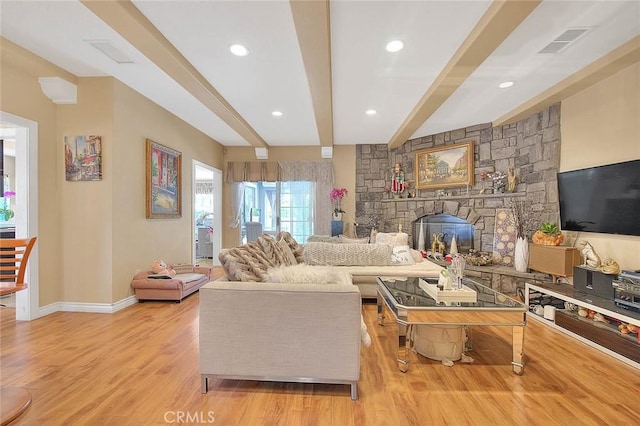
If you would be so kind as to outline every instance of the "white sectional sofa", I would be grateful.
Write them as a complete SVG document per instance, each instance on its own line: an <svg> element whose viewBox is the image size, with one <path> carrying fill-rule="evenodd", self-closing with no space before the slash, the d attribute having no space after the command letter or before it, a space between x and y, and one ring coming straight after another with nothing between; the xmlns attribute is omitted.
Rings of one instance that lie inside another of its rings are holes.
<svg viewBox="0 0 640 426"><path fill-rule="evenodd" d="M393 277L437 277L442 267L430 261L415 255L415 250L411 260L407 258L406 234L387 234L399 239L401 245L393 247L388 244L355 244L351 243L337 244L322 242L310 242L303 245L298 244L287 232L281 232L275 239L266 234L255 241L238 247L221 250L218 257L226 273L226 281L254 281L267 282L270 268L285 267L303 263L312 266L330 266L337 271L345 271L351 274L353 283L359 287L362 298L376 298L376 276ZM396 248L406 247L404 257L400 254L395 256Z"/></svg>

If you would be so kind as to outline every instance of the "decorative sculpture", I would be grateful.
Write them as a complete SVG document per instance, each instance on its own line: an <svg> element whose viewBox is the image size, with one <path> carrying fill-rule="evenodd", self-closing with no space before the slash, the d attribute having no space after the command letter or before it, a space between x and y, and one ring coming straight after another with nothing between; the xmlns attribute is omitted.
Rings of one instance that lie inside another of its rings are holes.
<svg viewBox="0 0 640 426"><path fill-rule="evenodd" d="M583 247L581 252L584 260L583 266L588 266L592 268L598 268L601 264L600 258L595 251L592 245L587 241L583 241L581 244Z"/></svg>
<svg viewBox="0 0 640 426"><path fill-rule="evenodd" d="M514 192L515 188L516 188L517 178L515 170L513 167L509 167L507 173L508 182L507 189L510 192Z"/></svg>
<svg viewBox="0 0 640 426"><path fill-rule="evenodd" d="M394 167L391 183L391 192L396 196L400 196L405 188L404 172L402 170L401 163L396 163Z"/></svg>
<svg viewBox="0 0 640 426"><path fill-rule="evenodd" d="M619 264L613 259L609 258L604 261L603 261L599 268L599 269L602 273L612 275L616 275L620 273L620 268Z"/></svg>
<svg viewBox="0 0 640 426"><path fill-rule="evenodd" d="M433 237L432 241L431 250L432 253L436 253L438 252L439 244L439 237L437 233L435 233L431 236Z"/></svg>

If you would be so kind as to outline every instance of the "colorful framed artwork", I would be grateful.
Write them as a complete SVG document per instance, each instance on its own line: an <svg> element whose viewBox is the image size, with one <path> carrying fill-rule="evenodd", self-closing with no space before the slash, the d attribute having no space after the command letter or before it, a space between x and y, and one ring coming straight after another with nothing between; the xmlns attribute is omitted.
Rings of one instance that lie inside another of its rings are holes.
<svg viewBox="0 0 640 426"><path fill-rule="evenodd" d="M66 181L98 181L102 179L102 137L94 135L84 136L64 136L65 176Z"/></svg>
<svg viewBox="0 0 640 426"><path fill-rule="evenodd" d="M442 146L419 151L415 155L415 176L417 189L431 189L451 187L473 185L474 145L474 140L467 141L448 146Z"/></svg>
<svg viewBox="0 0 640 426"><path fill-rule="evenodd" d="M155 142L151 140L147 139L146 144L146 218L177 218L181 217L181 208L182 204L181 195L181 153L175 150Z"/></svg>

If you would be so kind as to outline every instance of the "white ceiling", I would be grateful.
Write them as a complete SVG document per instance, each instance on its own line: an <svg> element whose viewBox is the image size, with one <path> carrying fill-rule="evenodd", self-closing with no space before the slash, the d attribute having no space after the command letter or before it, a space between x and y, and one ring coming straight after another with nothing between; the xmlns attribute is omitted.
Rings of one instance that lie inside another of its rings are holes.
<svg viewBox="0 0 640 426"><path fill-rule="evenodd" d="M497 5L489 0L461 1L328 1L330 21L326 33L330 41L330 93L328 106L332 120L329 140L320 140L312 88L322 87L303 59L310 48L295 31L306 21L295 20L289 1L153 1L135 0L127 6L99 5L78 1L0 1L0 35L80 77L111 75L226 146L313 146L339 144L391 143L395 134L406 135L403 140L497 120L640 34L640 1L543 1L501 38L492 53L469 65L465 61L475 53L472 47L460 66L469 70L468 76L456 79L446 73L448 64L471 34L482 29L485 14ZM559 54L536 53L569 28L590 26L591 30ZM117 64L90 45L86 40L106 40L135 61L129 64ZM431 102L429 92L454 83L452 94L436 104L433 114L413 114L422 99ZM251 52L246 58L230 55L228 45L242 42ZM402 39L406 47L397 53L387 53L383 47L391 39ZM163 59L175 54L161 43L168 41L179 53L171 65ZM499 90L498 83L513 79L515 86ZM308 13L304 19L321 19L318 14ZM376 116L365 115L366 109L376 109ZM283 111L283 117L271 116L273 110Z"/></svg>

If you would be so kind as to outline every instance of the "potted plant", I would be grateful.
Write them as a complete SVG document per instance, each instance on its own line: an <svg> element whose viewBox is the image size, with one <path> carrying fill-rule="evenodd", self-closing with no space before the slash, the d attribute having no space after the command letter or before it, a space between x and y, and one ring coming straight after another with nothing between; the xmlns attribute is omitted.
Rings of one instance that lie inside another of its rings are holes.
<svg viewBox="0 0 640 426"><path fill-rule="evenodd" d="M342 214L346 212L341 208L341 200L348 192L346 188L333 188L330 193L330 199L333 205L333 219L338 221L342 219Z"/></svg>
<svg viewBox="0 0 640 426"><path fill-rule="evenodd" d="M543 222L539 229L534 234L532 238L533 243L543 245L552 245L557 246L561 244L564 240L564 236L556 223Z"/></svg>

